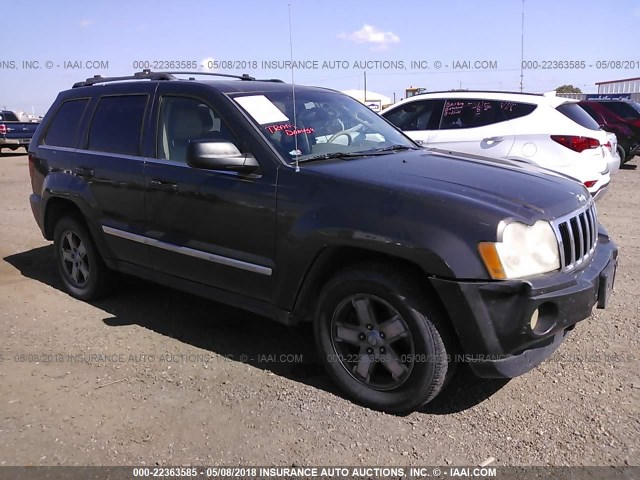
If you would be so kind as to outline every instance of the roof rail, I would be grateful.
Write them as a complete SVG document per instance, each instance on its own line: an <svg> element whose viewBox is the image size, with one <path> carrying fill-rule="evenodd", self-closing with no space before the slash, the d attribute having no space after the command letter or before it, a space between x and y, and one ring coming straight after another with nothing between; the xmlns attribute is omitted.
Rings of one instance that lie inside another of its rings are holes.
<svg viewBox="0 0 640 480"><path fill-rule="evenodd" d="M256 80L255 78L245 73L241 75L225 74L212 72L185 71L173 71L169 72L157 72L172 75L182 74L183 75L201 75L216 76L230 78L234 78L248 81L252 80Z"/></svg>
<svg viewBox="0 0 640 480"><path fill-rule="evenodd" d="M141 79L154 80L173 80L177 78L165 72L152 72L148 69L145 69L140 72L136 72L131 76L109 77L103 77L100 75L95 75L94 77L88 78L85 81L74 83L73 88L88 86L100 83L104 83L127 80L137 80Z"/></svg>
<svg viewBox="0 0 640 480"><path fill-rule="evenodd" d="M258 79L247 74L238 75L226 74L211 72L187 71L170 71L168 72L157 72L160 73L164 73L174 75L203 75L223 77L230 78L234 78L246 81L263 81L280 83L284 83L284 81L279 79Z"/></svg>
<svg viewBox="0 0 640 480"><path fill-rule="evenodd" d="M83 81L74 84L72 88L77 88L96 84L128 80L178 80L174 75L204 75L238 79L245 81L266 81L270 82L285 83L281 80L277 79L257 79L247 74L237 75L208 72L179 71L165 72L153 72L149 69L145 69L140 72L136 72L132 76L104 77L100 75L96 75Z"/></svg>

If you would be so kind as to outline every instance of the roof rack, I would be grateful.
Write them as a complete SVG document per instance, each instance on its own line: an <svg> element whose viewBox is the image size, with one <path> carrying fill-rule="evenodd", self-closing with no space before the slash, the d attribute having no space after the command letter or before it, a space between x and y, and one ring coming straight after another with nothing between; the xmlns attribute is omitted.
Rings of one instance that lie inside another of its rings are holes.
<svg viewBox="0 0 640 480"><path fill-rule="evenodd" d="M238 75L226 74L211 72L187 71L171 71L169 72L159 72L174 75L201 75L216 76L221 77L234 78L246 81L263 81L280 83L284 83L284 81L280 79L258 79L247 74ZM190 80L194 80L194 78L190 78Z"/></svg>
<svg viewBox="0 0 640 480"><path fill-rule="evenodd" d="M444 93L450 94L453 93L481 93L504 94L513 94L533 96L541 96L544 94L538 93L525 92L515 91L487 90L483 90L465 89L461 90L458 89L454 90L443 90L424 92L414 95L417 96L425 94Z"/></svg>
<svg viewBox="0 0 640 480"><path fill-rule="evenodd" d="M74 83L73 88L88 86L100 83L104 83L127 80L136 80L140 79L157 80L172 80L177 78L165 72L152 72L148 69L145 69L140 72L136 72L131 76L109 77L103 77L100 75L96 75L93 77L87 78L85 81Z"/></svg>
<svg viewBox="0 0 640 480"><path fill-rule="evenodd" d="M145 69L140 72L136 72L132 76L104 77L100 75L96 75L83 81L74 84L72 88L77 88L96 84L127 80L178 80L174 75L204 75L238 79L245 81L266 81L270 82L285 83L279 79L257 79L247 74L237 75L210 72L184 71L160 72L153 72L149 69ZM189 79L194 79L193 77Z"/></svg>
<svg viewBox="0 0 640 480"><path fill-rule="evenodd" d="M169 72L158 72L163 73L171 75L201 75L216 76L230 78L234 78L242 80L249 81L256 80L255 78L245 73L241 75L225 74L212 72L185 71L173 71Z"/></svg>

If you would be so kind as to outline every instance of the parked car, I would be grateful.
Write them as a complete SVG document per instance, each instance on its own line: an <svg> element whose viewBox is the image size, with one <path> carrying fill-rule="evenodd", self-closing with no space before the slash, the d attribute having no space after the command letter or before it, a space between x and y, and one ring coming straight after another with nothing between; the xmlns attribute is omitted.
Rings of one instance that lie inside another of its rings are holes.
<svg viewBox="0 0 640 480"><path fill-rule="evenodd" d="M506 161L429 153L364 105L343 94L323 88L296 86L244 76L213 81L179 80L170 74L145 71L128 78L92 78L60 93L36 133L29 149L32 212L45 238L51 240L63 287L74 297L89 301L109 292L115 272L123 272L252 311L288 324L313 321L317 346L327 371L349 397L371 407L393 412L409 411L437 397L454 373L457 362L466 361L480 377L511 377L523 374L551 355L580 320L587 318L595 307L606 308L612 290L617 262L617 247L599 223L594 203L584 185L530 165L513 166Z"/></svg>
<svg viewBox="0 0 640 480"><path fill-rule="evenodd" d="M8 148L12 150L16 150L21 147L27 149L30 141L38 125L37 123L19 121L18 117L12 111L2 110L0 113L0 153L3 148Z"/></svg>
<svg viewBox="0 0 640 480"><path fill-rule="evenodd" d="M607 132L607 136L608 140L604 147L608 148L611 154L608 158L609 159L608 166L609 171L611 175L616 174L619 170L623 162L620 156L620 152L618 143L617 138L615 134L611 132Z"/></svg>
<svg viewBox="0 0 640 480"><path fill-rule="evenodd" d="M607 140L606 133L578 106L576 101L549 94L541 95L499 92L475 91L449 91L418 94L399 102L383 111L381 115L424 146L531 163L562 173L577 179L587 187L591 194L597 197L604 192L610 181L610 174L607 168L609 151L603 146Z"/></svg>
<svg viewBox="0 0 640 480"><path fill-rule="evenodd" d="M632 159L640 147L640 126L636 126L633 122L620 116L597 100L585 100L578 103L604 130L614 133L618 140L618 146L619 154L624 164Z"/></svg>
<svg viewBox="0 0 640 480"><path fill-rule="evenodd" d="M638 128L640 128L640 112L637 107L637 102L624 100L593 100L596 102L607 108L620 117L628 121Z"/></svg>

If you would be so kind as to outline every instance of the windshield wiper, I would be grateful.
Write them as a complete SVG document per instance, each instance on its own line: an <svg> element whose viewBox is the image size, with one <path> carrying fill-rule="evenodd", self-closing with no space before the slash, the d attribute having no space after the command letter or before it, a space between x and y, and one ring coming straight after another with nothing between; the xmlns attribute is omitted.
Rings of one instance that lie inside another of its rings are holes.
<svg viewBox="0 0 640 480"><path fill-rule="evenodd" d="M317 155L298 160L298 163L302 163L312 161L342 158L351 158L367 156L379 155L396 151L415 150L419 150L419 148L396 144L384 147L378 149L374 149L357 152L331 152ZM290 162L290 164L294 165L295 161Z"/></svg>
<svg viewBox="0 0 640 480"><path fill-rule="evenodd" d="M332 159L343 158L351 158L360 157L364 156L368 154L367 152L330 152L328 153L316 155L298 160L298 163L302 163L312 161ZM289 163L293 165L296 163L295 160Z"/></svg>
<svg viewBox="0 0 640 480"><path fill-rule="evenodd" d="M368 151L367 153L388 152L396 151L415 150L419 150L419 148L415 147L408 146L396 144L392 145Z"/></svg>

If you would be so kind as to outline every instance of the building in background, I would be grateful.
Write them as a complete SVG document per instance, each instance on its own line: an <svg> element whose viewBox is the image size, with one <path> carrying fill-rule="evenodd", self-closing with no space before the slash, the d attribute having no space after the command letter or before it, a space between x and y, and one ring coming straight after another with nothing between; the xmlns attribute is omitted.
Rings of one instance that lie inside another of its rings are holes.
<svg viewBox="0 0 640 480"><path fill-rule="evenodd" d="M353 89L351 90L343 90L342 92L361 102L374 111L378 112L388 105L393 104L390 98L386 96L372 91L358 90Z"/></svg>
<svg viewBox="0 0 640 480"><path fill-rule="evenodd" d="M633 78L630 78L600 82L596 82L596 87L597 85L599 95L622 94L626 94L626 98L640 99L640 77Z"/></svg>

